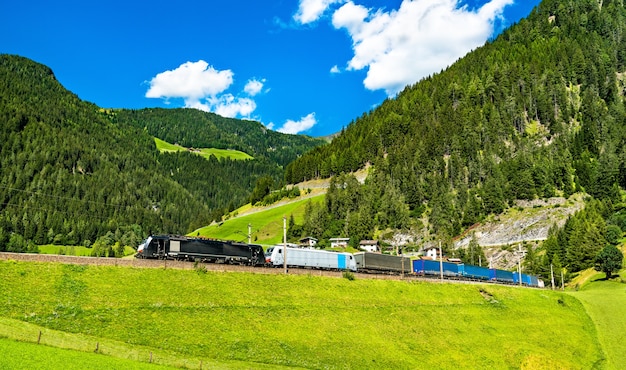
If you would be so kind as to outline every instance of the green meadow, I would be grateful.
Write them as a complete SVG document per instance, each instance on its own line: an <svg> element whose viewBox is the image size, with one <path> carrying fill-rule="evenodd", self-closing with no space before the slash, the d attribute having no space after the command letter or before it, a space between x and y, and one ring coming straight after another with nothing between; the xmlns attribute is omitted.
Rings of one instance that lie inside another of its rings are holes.
<svg viewBox="0 0 626 370"><path fill-rule="evenodd" d="M221 223L207 226L194 231L189 235L207 237L228 240L247 241L248 225L252 225L252 242L265 245L273 245L282 242L283 236L283 217L287 217L294 216L294 221L298 224L302 224L305 210L307 202L323 202L324 195L317 196L274 207L267 207L263 211L229 219Z"/></svg>
<svg viewBox="0 0 626 370"><path fill-rule="evenodd" d="M16 370L22 369L26 370L37 369L48 369L52 370L57 369L75 370L96 369L136 369L141 370L174 369L174 367L168 367L107 356L87 352L64 349L31 343L21 342L0 337L0 368Z"/></svg>
<svg viewBox="0 0 626 370"><path fill-rule="evenodd" d="M74 256L91 256L93 249L82 246L72 246L50 245L39 245L38 248L40 254L52 254ZM133 255L136 251L131 246L126 246L124 251L124 255L127 256Z"/></svg>
<svg viewBox="0 0 626 370"><path fill-rule="evenodd" d="M572 291L571 295L579 299L583 304L587 312L597 327L599 340L603 347L605 352L607 369L626 369L626 285L624 282L626 279L626 273L622 270L621 277L608 281L604 279L604 273L597 274L586 284L579 291Z"/></svg>
<svg viewBox="0 0 626 370"><path fill-rule="evenodd" d="M0 266L1 298L0 303L0 337L36 343L40 329L47 346L66 348L66 343L82 342L86 348L68 347L93 353L95 341L106 356L148 362L148 353L152 354L154 363L191 368L271 368L284 366L304 368L401 369L508 369L603 368L605 357L593 322L578 299L568 293L490 285L459 284L331 278L308 275L270 275L250 273L208 272L204 270L142 269L110 266L91 266L1 261ZM32 349L19 346L9 352L19 357Z"/></svg>
<svg viewBox="0 0 626 370"><path fill-rule="evenodd" d="M194 149L193 153L197 154L203 157L208 159L213 154L217 159L228 158L235 160L244 160L253 159L253 157L243 152L235 150L220 149L214 148L197 148L199 149ZM189 149L178 145L172 144L162 140L155 137L154 139L158 150L161 152L170 152L189 151Z"/></svg>

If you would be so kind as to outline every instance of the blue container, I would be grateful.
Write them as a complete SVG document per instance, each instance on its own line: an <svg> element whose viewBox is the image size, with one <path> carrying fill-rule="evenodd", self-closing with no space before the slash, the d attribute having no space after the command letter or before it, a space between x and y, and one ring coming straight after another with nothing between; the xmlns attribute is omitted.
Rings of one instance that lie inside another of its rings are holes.
<svg viewBox="0 0 626 370"><path fill-rule="evenodd" d="M465 265L463 264L458 264L457 266L458 276L462 277L463 275L464 277L464 269Z"/></svg>
<svg viewBox="0 0 626 370"><path fill-rule="evenodd" d="M440 266L440 262L431 260L420 259L413 261L413 273L421 275L440 275L441 271Z"/></svg>
<svg viewBox="0 0 626 370"><path fill-rule="evenodd" d="M443 270L443 274L446 276L452 276L454 277L459 276L458 271L458 265L454 263L447 262L443 262L442 264Z"/></svg>
<svg viewBox="0 0 626 370"><path fill-rule="evenodd" d="M488 268L471 265L464 265L464 269L463 276L472 279L485 280L489 280L490 278L490 271Z"/></svg>
<svg viewBox="0 0 626 370"><path fill-rule="evenodd" d="M514 284L519 284L520 282L520 276L519 272L513 272L513 280ZM522 283L524 283L524 279L523 278L524 274L522 274Z"/></svg>
<svg viewBox="0 0 626 370"><path fill-rule="evenodd" d="M509 283L513 283L514 281L513 272L509 271L494 269L495 275L495 280L501 282Z"/></svg>

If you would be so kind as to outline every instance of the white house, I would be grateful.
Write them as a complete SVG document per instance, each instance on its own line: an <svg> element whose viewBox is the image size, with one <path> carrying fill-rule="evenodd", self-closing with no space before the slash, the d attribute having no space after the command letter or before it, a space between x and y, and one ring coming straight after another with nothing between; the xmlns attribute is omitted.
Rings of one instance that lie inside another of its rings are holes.
<svg viewBox="0 0 626 370"><path fill-rule="evenodd" d="M365 251L375 253L380 252L380 248L377 240L361 240L359 244L360 249L365 250Z"/></svg>
<svg viewBox="0 0 626 370"><path fill-rule="evenodd" d="M318 241L316 238L310 237L306 237L299 240L300 244L306 247L315 247Z"/></svg>
<svg viewBox="0 0 626 370"><path fill-rule="evenodd" d="M439 248L435 247L428 247L421 250L421 251L425 257L435 260L439 259L440 254L439 253Z"/></svg>
<svg viewBox="0 0 626 370"><path fill-rule="evenodd" d="M331 238L329 239L331 248L335 248L339 247L342 248L346 248L350 239L351 238Z"/></svg>

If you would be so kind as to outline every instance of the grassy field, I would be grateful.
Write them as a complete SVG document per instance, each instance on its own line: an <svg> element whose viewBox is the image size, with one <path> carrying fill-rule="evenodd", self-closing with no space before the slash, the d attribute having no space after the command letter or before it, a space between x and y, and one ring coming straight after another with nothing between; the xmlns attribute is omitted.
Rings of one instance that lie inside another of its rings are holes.
<svg viewBox="0 0 626 370"><path fill-rule="evenodd" d="M620 277L607 281L604 273L597 273L592 277L577 291L570 292L570 294L579 299L583 304L598 330L598 336L606 354L606 369L626 369L626 283L626 270L622 270Z"/></svg>
<svg viewBox="0 0 626 370"><path fill-rule="evenodd" d="M175 367L169 367L106 356L94 353L90 353L57 348L31 343L20 342L4 338L0 338L0 368L5 369L19 370L21 369L28 370L32 369L51 370L61 369L72 370L99 369L136 369L140 370L144 369L148 370L152 369L156 370L161 369L175 369Z"/></svg>
<svg viewBox="0 0 626 370"><path fill-rule="evenodd" d="M73 256L91 256L93 249L81 246L71 246L49 245L39 245L38 248L40 254L53 254ZM133 255L136 251L130 246L125 246L125 256Z"/></svg>
<svg viewBox="0 0 626 370"><path fill-rule="evenodd" d="M293 215L296 223L302 224L306 205L309 202L322 202L325 196L321 195L306 199L264 210L264 211L230 219L220 224L216 224L201 228L189 234L194 236L198 235L206 237L229 240L247 241L248 224L252 225L252 242L267 245L273 245L282 242L283 234L283 217Z"/></svg>
<svg viewBox="0 0 626 370"><path fill-rule="evenodd" d="M32 326L27 340L36 341L32 328L45 328L45 337L53 337L49 332L85 339L93 352L93 341L117 343L122 349L108 355L127 358L127 352L138 351L145 355L148 348L157 359L166 355L223 368L259 368L279 366L310 368L396 369L519 368L592 368L603 360L603 356L593 323L578 300L566 293L501 286L427 283L419 282L326 278L309 275L274 275L71 265L0 261L0 319L0 336L17 335L26 329L19 325Z"/></svg>
<svg viewBox="0 0 626 370"><path fill-rule="evenodd" d="M243 152L235 150L220 149L212 148L198 148L193 152L207 159L212 155L216 156L219 159L224 158L228 158L236 160L242 160L253 159L253 157ZM178 145L171 144L165 141L159 139L155 137L154 139L158 150L161 152L169 152L188 151L188 149Z"/></svg>

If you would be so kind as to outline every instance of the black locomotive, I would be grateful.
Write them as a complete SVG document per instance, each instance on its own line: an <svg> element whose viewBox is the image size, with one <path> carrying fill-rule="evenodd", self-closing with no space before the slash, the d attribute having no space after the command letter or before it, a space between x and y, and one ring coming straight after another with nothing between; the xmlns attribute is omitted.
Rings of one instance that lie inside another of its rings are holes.
<svg viewBox="0 0 626 370"><path fill-rule="evenodd" d="M239 264L255 266L264 264L265 260L263 248L259 245L248 244L231 241L225 241L210 239L181 236L163 235L158 236L150 236L144 243L139 246L136 257L141 258L186 260L215 263L224 263Z"/></svg>

